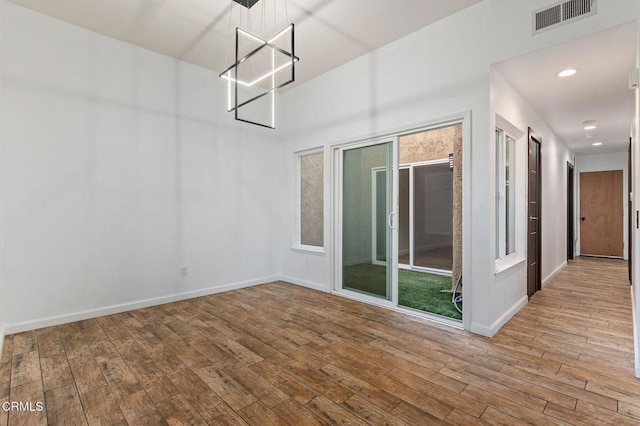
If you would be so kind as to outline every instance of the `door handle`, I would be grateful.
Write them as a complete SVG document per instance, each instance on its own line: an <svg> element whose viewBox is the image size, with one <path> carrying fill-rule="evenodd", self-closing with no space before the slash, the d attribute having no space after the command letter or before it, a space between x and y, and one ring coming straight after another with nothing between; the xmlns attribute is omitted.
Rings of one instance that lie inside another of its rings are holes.
<svg viewBox="0 0 640 426"><path fill-rule="evenodd" d="M531 221L532 220L538 220L538 218L533 216L529 216L529 220Z"/></svg>
<svg viewBox="0 0 640 426"><path fill-rule="evenodd" d="M390 212L388 216L388 225L390 229L394 229L393 224L393 220L395 213L396 212Z"/></svg>

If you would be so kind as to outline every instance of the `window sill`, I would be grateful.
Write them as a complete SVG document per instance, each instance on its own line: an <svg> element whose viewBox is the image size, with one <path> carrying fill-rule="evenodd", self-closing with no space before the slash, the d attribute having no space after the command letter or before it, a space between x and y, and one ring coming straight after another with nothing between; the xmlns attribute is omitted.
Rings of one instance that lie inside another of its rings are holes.
<svg viewBox="0 0 640 426"><path fill-rule="evenodd" d="M292 251L300 253L317 255L320 256L324 256L326 250L322 247L306 246L292 246Z"/></svg>
<svg viewBox="0 0 640 426"><path fill-rule="evenodd" d="M498 275L526 261L526 257L517 256L513 256L505 259L495 260L495 270L494 275Z"/></svg>

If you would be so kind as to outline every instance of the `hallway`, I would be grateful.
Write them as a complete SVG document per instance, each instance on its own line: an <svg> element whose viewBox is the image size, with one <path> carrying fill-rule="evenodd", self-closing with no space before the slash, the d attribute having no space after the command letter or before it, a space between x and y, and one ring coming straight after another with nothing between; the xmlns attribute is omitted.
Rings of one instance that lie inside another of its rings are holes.
<svg viewBox="0 0 640 426"><path fill-rule="evenodd" d="M503 354L495 351L496 346L522 356L522 361L512 366L507 363L499 371L512 377L554 390L577 399L575 412L549 401L544 409L545 413L573 424L591 424L602 422L609 424L640 424L640 379L634 378L631 300L626 261L580 257L574 260L533 298L492 340L493 346L487 353L500 360ZM608 410L635 417L635 421L612 414ZM579 392L571 387L583 388Z"/></svg>
<svg viewBox="0 0 640 426"><path fill-rule="evenodd" d="M0 400L44 402L43 412L0 411L0 424L20 425L71 424L252 424L459 424L510 424L637 425L640 421L640 379L633 378L630 304L626 262L597 259L576 259L539 293L492 339L438 326L402 314L282 282L278 282L7 336L0 366Z"/></svg>

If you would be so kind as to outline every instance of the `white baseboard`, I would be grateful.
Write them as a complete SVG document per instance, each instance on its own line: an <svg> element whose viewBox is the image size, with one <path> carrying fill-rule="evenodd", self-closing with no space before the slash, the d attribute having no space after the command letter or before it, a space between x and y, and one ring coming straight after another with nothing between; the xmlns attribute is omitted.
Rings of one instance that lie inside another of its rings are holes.
<svg viewBox="0 0 640 426"><path fill-rule="evenodd" d="M325 284L317 283L299 279L288 276L280 276L279 280L283 281L304 287L323 292L329 292L332 290Z"/></svg>
<svg viewBox="0 0 640 426"><path fill-rule="evenodd" d="M542 283L542 287L543 287L550 281L556 277L567 265L567 261L565 260L564 262L553 271L545 278L543 279Z"/></svg>
<svg viewBox="0 0 640 426"><path fill-rule="evenodd" d="M470 328L470 332L477 334L487 337L492 337L523 307L528 303L528 298L529 297L525 296L517 302L506 312L492 324L488 327L484 325L473 323L471 323Z"/></svg>
<svg viewBox="0 0 640 426"><path fill-rule="evenodd" d="M57 325L109 315L162 304L194 298L263 284L279 280L279 277L275 276L252 280L234 283L176 294L115 305L67 314L55 316L34 320L10 324L6 324L4 328L4 334L8 335Z"/></svg>

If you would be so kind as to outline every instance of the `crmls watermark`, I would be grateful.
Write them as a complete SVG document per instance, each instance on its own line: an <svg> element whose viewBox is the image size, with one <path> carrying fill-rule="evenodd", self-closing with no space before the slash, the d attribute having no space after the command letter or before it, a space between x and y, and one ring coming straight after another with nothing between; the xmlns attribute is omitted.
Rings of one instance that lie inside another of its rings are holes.
<svg viewBox="0 0 640 426"><path fill-rule="evenodd" d="M1 410L5 412L13 411L14 412L40 412L44 410L44 403L39 401L38 402L26 401L4 401L0 406Z"/></svg>

